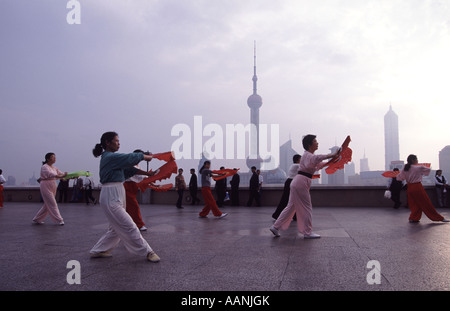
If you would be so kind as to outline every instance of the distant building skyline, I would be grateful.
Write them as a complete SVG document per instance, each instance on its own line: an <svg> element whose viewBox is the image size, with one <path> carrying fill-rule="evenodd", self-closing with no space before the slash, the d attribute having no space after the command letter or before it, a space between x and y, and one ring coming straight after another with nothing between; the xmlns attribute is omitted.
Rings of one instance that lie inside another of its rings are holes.
<svg viewBox="0 0 450 311"><path fill-rule="evenodd" d="M366 154L364 151L364 156L361 160L360 158L360 174L361 172L370 171L369 167L368 158L367 159Z"/></svg>
<svg viewBox="0 0 450 311"><path fill-rule="evenodd" d="M398 117L396 113L392 110L392 105L390 105L389 110L384 117L384 124L385 146L385 171L390 170L392 160L393 161L400 161L399 142L399 134Z"/></svg>
<svg viewBox="0 0 450 311"><path fill-rule="evenodd" d="M450 145L449 145L445 147L439 152L439 169L442 169L444 176L445 174L450 175Z"/></svg>

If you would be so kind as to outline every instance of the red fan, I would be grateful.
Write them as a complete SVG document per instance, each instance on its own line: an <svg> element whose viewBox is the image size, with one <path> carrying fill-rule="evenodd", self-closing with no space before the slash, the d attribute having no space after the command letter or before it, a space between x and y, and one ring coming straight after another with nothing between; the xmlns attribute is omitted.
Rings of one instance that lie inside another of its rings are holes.
<svg viewBox="0 0 450 311"><path fill-rule="evenodd" d="M397 177L400 173L400 171L387 171L383 173L382 172L382 176L386 177L387 178L392 178Z"/></svg>
<svg viewBox="0 0 450 311"><path fill-rule="evenodd" d="M350 136L347 136L347 137L341 147L341 150L337 157L333 158L324 166L328 166L325 170L327 174L334 174L337 170L344 169L345 164L351 162L352 158L352 151L353 150L348 147L351 140Z"/></svg>
<svg viewBox="0 0 450 311"><path fill-rule="evenodd" d="M167 162L155 171L155 175L149 177L141 181L137 186L142 190L140 191L144 191L148 188L158 191L165 191L170 190L173 186L172 184L162 185L155 185L154 182L159 181L170 178L172 174L177 174L177 165L175 161L174 152L166 152L164 153L154 154L153 158Z"/></svg>
<svg viewBox="0 0 450 311"><path fill-rule="evenodd" d="M400 171L387 171L381 174L381 175L387 178L392 178L397 177L400 173ZM430 168L431 167L431 163L421 163L416 165L423 166Z"/></svg>
<svg viewBox="0 0 450 311"><path fill-rule="evenodd" d="M215 181L223 179L228 177L231 176L235 175L240 170L238 169L224 169L220 170L213 170L212 173L219 174L225 174L221 176L214 176L213 178Z"/></svg>
<svg viewBox="0 0 450 311"><path fill-rule="evenodd" d="M164 192L169 190L173 188L173 184L171 183L169 184L159 185L149 184L148 187L153 190L159 192Z"/></svg>

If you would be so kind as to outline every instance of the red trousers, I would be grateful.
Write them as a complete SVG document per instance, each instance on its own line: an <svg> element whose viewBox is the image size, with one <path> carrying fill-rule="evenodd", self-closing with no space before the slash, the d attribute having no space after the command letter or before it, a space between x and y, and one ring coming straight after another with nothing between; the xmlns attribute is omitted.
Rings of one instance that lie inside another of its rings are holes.
<svg viewBox="0 0 450 311"><path fill-rule="evenodd" d="M422 184L420 183L407 184L407 190L408 204L411 211L410 215L409 220L415 221L419 221L422 215L422 211L431 221L441 221L445 218L437 212L427 194Z"/></svg>
<svg viewBox="0 0 450 311"><path fill-rule="evenodd" d="M201 190L205 203L205 207L203 209L199 214L200 216L204 217L208 215L211 210L213 214L215 216L220 216L223 214L222 213L219 209L213 196L211 192L211 188L209 187L202 187Z"/></svg>
<svg viewBox="0 0 450 311"><path fill-rule="evenodd" d="M4 198L3 193L4 188L3 185L0 185L0 207L3 207Z"/></svg>
<svg viewBox="0 0 450 311"><path fill-rule="evenodd" d="M139 228L143 227L145 225L142 219L138 202L137 201L136 196L138 192L138 187L136 183L134 182L125 182L124 185L125 190L126 194L126 212L130 215L134 222L137 226Z"/></svg>

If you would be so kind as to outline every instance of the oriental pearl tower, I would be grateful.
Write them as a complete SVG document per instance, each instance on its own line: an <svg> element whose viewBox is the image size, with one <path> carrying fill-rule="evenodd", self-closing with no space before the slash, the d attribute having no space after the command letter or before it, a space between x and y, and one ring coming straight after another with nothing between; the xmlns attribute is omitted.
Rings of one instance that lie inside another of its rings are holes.
<svg viewBox="0 0 450 311"><path fill-rule="evenodd" d="M250 95L247 100L247 103L250 109L250 120L251 124L250 137L250 144L249 157L247 157L246 163L249 169L253 166L260 168L261 164L263 161L260 156L259 149L259 109L262 105L262 97L257 94L257 81L258 79L256 73L256 41L254 44L254 74L252 79L253 83L253 94Z"/></svg>

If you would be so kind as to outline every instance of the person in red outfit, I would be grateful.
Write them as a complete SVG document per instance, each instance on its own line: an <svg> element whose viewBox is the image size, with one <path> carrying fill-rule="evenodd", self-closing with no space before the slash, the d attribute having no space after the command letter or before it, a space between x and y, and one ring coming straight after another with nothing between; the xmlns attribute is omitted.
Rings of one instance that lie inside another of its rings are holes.
<svg viewBox="0 0 450 311"><path fill-rule="evenodd" d="M210 161L205 161L201 169L200 169L202 189L202 195L205 202L205 206L201 212L199 213L199 217L206 218L210 211L212 211L213 215L219 218L227 217L228 213L222 213L219 209L215 200L211 192L211 177L216 175L219 176L221 175L214 174L210 169L210 165L211 165Z"/></svg>
<svg viewBox="0 0 450 311"><path fill-rule="evenodd" d="M143 180L147 176L141 175L135 175L125 180L124 184L126 199L126 212L129 214L140 231L145 231L149 228L146 227L141 215L140 210L139 204L136 197L139 190L138 183ZM144 153L142 150L138 149L132 152L135 153ZM138 164L135 168L139 168Z"/></svg>
<svg viewBox="0 0 450 311"><path fill-rule="evenodd" d="M427 194L422 184L422 177L430 174L431 168L418 164L418 160L416 155L410 154L407 159L407 163L401 173L397 176L397 180L401 181L406 180L407 184L407 192L408 202L411 212L409 219L409 223L417 223L421 218L423 212L430 220L435 221L450 222L437 212Z"/></svg>
<svg viewBox="0 0 450 311"><path fill-rule="evenodd" d="M0 207L3 207L4 198L3 194L4 184L6 183L6 179L4 178L2 174L2 170L0 168Z"/></svg>

